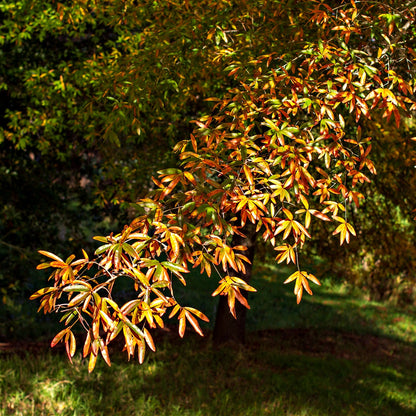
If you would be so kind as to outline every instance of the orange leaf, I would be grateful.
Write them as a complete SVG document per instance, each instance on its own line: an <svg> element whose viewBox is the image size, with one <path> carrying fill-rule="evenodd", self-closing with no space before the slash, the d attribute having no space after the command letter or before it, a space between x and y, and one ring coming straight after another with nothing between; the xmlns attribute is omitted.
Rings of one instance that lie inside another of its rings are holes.
<svg viewBox="0 0 416 416"><path fill-rule="evenodd" d="M91 330L88 330L83 349L83 356L84 358L90 353L91 349Z"/></svg>
<svg viewBox="0 0 416 416"><path fill-rule="evenodd" d="M250 186L252 186L254 185L254 181L253 176L251 171L247 165L244 165L243 168L244 172Z"/></svg>
<svg viewBox="0 0 416 416"><path fill-rule="evenodd" d="M200 319L204 321L209 322L209 321L208 317L198 310L191 307L186 307L185 309L195 315Z"/></svg>
<svg viewBox="0 0 416 416"><path fill-rule="evenodd" d="M222 282L218 287L212 294L211 296L215 296L222 293L227 286L228 286L227 283L220 281Z"/></svg>
<svg viewBox="0 0 416 416"><path fill-rule="evenodd" d="M161 200L173 191L173 190L180 180L180 177L178 176L171 181L169 185L165 188L164 189L160 195L160 198Z"/></svg>
<svg viewBox="0 0 416 416"><path fill-rule="evenodd" d="M69 332L67 336L69 335L69 339L66 339L66 344L65 342L66 348L66 352L69 359L72 364L72 357L74 356L76 349L76 342L74 334L70 331Z"/></svg>
<svg viewBox="0 0 416 416"><path fill-rule="evenodd" d="M203 336L203 333L196 319L189 311L185 311L185 315L188 320L197 333L201 336Z"/></svg>
<svg viewBox="0 0 416 416"><path fill-rule="evenodd" d="M100 340L100 350L101 354L108 366L111 366L111 363L108 351L107 344L106 346L103 340Z"/></svg>
<svg viewBox="0 0 416 416"><path fill-rule="evenodd" d="M184 315L183 317L179 319L179 334L181 338L183 337L185 332L186 326L186 318Z"/></svg>
<svg viewBox="0 0 416 416"><path fill-rule="evenodd" d="M145 328L143 329L144 335L144 337L147 344L152 351L154 351L156 350L154 342L152 337L149 331Z"/></svg>
<svg viewBox="0 0 416 416"><path fill-rule="evenodd" d="M53 347L58 343L59 343L64 336L65 335L68 333L69 329L70 328L66 328L61 331L52 339L51 343L51 347Z"/></svg>
<svg viewBox="0 0 416 416"><path fill-rule="evenodd" d="M64 263L65 263L62 259L54 254L47 251L39 250L38 252L43 255L47 257L51 258L59 262Z"/></svg>
<svg viewBox="0 0 416 416"><path fill-rule="evenodd" d="M229 288L228 293L228 303L230 311L232 315L235 319L237 319L235 309L235 291L232 289L234 288Z"/></svg>
<svg viewBox="0 0 416 416"><path fill-rule="evenodd" d="M240 303L248 309L250 309L250 307L248 303L246 298L242 295L239 289L240 288L233 288L235 295L235 296Z"/></svg>

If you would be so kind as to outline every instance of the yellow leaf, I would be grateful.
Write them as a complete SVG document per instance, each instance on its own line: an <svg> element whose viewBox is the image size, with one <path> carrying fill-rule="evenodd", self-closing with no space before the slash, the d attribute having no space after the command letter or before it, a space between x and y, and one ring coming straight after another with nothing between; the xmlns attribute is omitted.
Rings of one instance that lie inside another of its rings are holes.
<svg viewBox="0 0 416 416"><path fill-rule="evenodd" d="M226 276L229 277L231 279L233 287L234 286L236 286L244 290L252 292L257 292L257 290L253 287L247 284L243 279L233 276Z"/></svg>
<svg viewBox="0 0 416 416"><path fill-rule="evenodd" d="M285 208L283 208L283 211L288 219L291 220L293 219L293 216L292 212Z"/></svg>
<svg viewBox="0 0 416 416"><path fill-rule="evenodd" d="M51 267L50 263L42 263L38 265L37 265L36 269L39 270L45 269Z"/></svg>
<svg viewBox="0 0 416 416"><path fill-rule="evenodd" d="M307 211L309 208L309 204L307 199L302 193L300 196L300 199L304 206Z"/></svg>
<svg viewBox="0 0 416 416"><path fill-rule="evenodd" d="M220 284L217 289L213 292L211 296L215 296L222 293L227 286L230 286L226 283L224 282Z"/></svg>
<svg viewBox="0 0 416 416"><path fill-rule="evenodd" d="M349 232L355 236L356 236L356 234L355 230L351 224L348 223L346 224L349 231Z"/></svg>
<svg viewBox="0 0 416 416"><path fill-rule="evenodd" d="M295 293L297 298L297 304L299 304L302 298L303 290L302 286L300 286L298 291Z"/></svg>
<svg viewBox="0 0 416 416"><path fill-rule="evenodd" d="M310 280L319 286L320 284L319 280L311 274L307 273L308 272L298 270L286 279L284 283L288 283L296 279L295 285L294 292L297 298L297 303L300 303L303 293L303 288L311 295L313 294L308 282Z"/></svg>
<svg viewBox="0 0 416 416"><path fill-rule="evenodd" d="M88 367L88 372L90 373L94 370L96 363L97 359L97 355L93 354L93 352L91 352Z"/></svg>
<svg viewBox="0 0 416 416"><path fill-rule="evenodd" d="M311 215L309 211L306 211L305 218L305 228L309 228L311 220Z"/></svg>
<svg viewBox="0 0 416 416"><path fill-rule="evenodd" d="M181 308L179 304L176 304L173 309L169 316L169 319L173 317Z"/></svg>
<svg viewBox="0 0 416 416"><path fill-rule="evenodd" d="M283 238L284 241L289 235L292 229L293 222L291 221L287 221L287 226L284 233Z"/></svg>
<svg viewBox="0 0 416 416"><path fill-rule="evenodd" d="M283 283L285 284L289 283L297 278L298 272L297 270L296 272L289 276Z"/></svg>
<svg viewBox="0 0 416 416"><path fill-rule="evenodd" d="M49 287L47 288L43 288L37 291L28 298L31 300L32 300L42 296L46 294L57 290L57 289L53 287Z"/></svg>
<svg viewBox="0 0 416 416"><path fill-rule="evenodd" d="M190 172L186 171L185 170L184 175L189 181L190 182L195 186L197 185L197 183L194 177Z"/></svg>
<svg viewBox="0 0 416 416"><path fill-rule="evenodd" d="M173 263L174 262L178 259L179 255L179 244L174 234L171 234L170 238L171 248L171 257L170 259Z"/></svg>
<svg viewBox="0 0 416 416"><path fill-rule="evenodd" d="M70 357L73 357L75 355L76 349L76 340L74 335L71 331L70 333L70 346L69 351Z"/></svg>

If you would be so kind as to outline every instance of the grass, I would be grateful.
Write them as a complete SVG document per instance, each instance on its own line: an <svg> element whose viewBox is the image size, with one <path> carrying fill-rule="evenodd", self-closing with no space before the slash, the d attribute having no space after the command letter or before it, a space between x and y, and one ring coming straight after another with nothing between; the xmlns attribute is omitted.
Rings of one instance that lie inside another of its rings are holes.
<svg viewBox="0 0 416 416"><path fill-rule="evenodd" d="M345 283L329 279L322 281L322 286L310 285L315 296L309 296L306 292L301 302L298 306L293 291L293 283L286 285L281 284L293 271L280 266L267 264L255 267L252 285L257 289L257 293L248 295L251 309L247 316L247 327L249 331L289 328L317 328L350 331L357 333L377 335L411 343L416 343L416 307L410 306L402 309L391 304L369 301L367 294L351 287ZM215 279L200 279L196 274L189 282L185 288L178 287L179 299L186 304L196 305L210 318L211 323L204 327L209 328L214 321L217 299L210 296L216 287Z"/></svg>
<svg viewBox="0 0 416 416"><path fill-rule="evenodd" d="M50 351L46 343L25 344L18 350L0 352L0 415L69 415L212 416L255 415L310 416L351 415L416 416L416 314L414 309L401 310L390 305L373 302L350 292L346 286L329 282L317 290L314 297L306 297L298 307L290 288L274 281L281 278L273 268L262 268L255 272L260 277L253 282L260 292L250 298L249 331L247 346L242 347L228 346L213 349L208 337L201 338L190 332L181 341L174 331L157 334L158 352L150 354L142 367L136 362L127 362L123 354L115 352L112 367L107 367L101 360L92 374L87 374L87 362L77 355L73 365L69 364L62 350ZM208 297L213 281L197 279L189 285L189 304L197 304L205 312L212 315L214 306Z"/></svg>

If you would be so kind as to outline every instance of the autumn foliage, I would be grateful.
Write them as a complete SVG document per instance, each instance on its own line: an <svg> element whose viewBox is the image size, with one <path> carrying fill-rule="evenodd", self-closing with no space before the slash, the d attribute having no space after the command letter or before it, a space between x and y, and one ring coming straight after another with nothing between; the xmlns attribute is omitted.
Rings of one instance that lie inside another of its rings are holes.
<svg viewBox="0 0 416 416"><path fill-rule="evenodd" d="M195 129L189 139L177 143L174 149L180 160L180 167L163 170L153 179L155 187L148 197L138 202L142 213L118 234L94 238L102 244L91 258L85 251L79 260L73 255L64 260L49 252L41 251L48 259L39 269L52 268L51 285L36 292L31 298L41 298L40 308L46 312L61 311L65 328L54 337L52 345L64 341L70 359L77 348L72 329L79 322L87 333L82 354L89 357L89 371L93 370L99 353L109 365L108 344L118 336L123 336L128 357L137 355L142 363L147 349L155 350L151 329L164 326L164 317L177 318L181 337L189 325L202 336L198 320L208 320L203 313L191 307L179 304L175 297L173 280L178 279L184 286L189 269L195 268L218 280L218 286L212 295L226 296L231 313L235 314L235 301L249 307L243 291L256 291L241 277L249 262L243 246L232 246L232 235L244 235L247 224L254 224L258 235L276 251L276 261L295 264L298 269L283 282L294 283L294 293L299 304L305 291L312 296L311 282L320 285L319 279L301 268L300 255L303 247L313 236L314 223L324 222L333 223L332 234L338 236L340 244L348 243L356 233L348 212L358 209L364 197L360 189L377 172L371 157L372 139L366 132L366 121L374 117L385 118L398 126L416 110L414 72L416 52L410 47L415 10L405 6L397 8L375 2L341 2L335 7L332 2L309 2L300 11L296 22L289 20L278 24L298 27L297 38L287 52L264 50L264 54L245 63L224 51L213 57L213 64L226 64L232 87L222 97L209 99L214 103L211 113L195 121ZM112 292L118 279L129 279L132 286L132 299L120 305Z"/></svg>

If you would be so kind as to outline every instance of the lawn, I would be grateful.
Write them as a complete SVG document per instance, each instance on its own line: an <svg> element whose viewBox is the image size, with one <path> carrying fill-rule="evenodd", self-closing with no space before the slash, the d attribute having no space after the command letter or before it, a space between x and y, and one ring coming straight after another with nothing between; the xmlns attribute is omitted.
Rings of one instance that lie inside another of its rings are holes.
<svg viewBox="0 0 416 416"><path fill-rule="evenodd" d="M156 335L158 351L149 355L142 367L136 361L128 362L123 354L115 352L112 367L107 367L101 360L92 374L87 373L87 362L77 355L72 366L61 349L50 350L46 341L5 345L0 355L0 415L170 415L198 416L243 415L308 415L343 415L416 416L416 312L414 308L400 309L388 304L367 301L365 296L350 291L347 286L328 281L320 288L316 288L314 297L306 297L298 307L290 287L281 285L282 278L273 268L263 267L256 270L257 278L253 283L260 291L249 299L253 309L249 313L247 345L243 347L228 346L214 349L210 341L210 326L206 327L207 336L202 338L190 332L181 341L173 327ZM182 294L184 300L195 303L210 316L214 313L215 301L208 297L214 282L196 278L189 286L189 295Z"/></svg>

